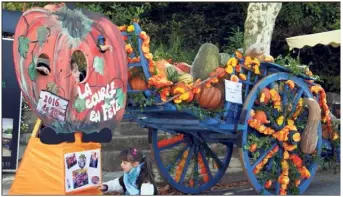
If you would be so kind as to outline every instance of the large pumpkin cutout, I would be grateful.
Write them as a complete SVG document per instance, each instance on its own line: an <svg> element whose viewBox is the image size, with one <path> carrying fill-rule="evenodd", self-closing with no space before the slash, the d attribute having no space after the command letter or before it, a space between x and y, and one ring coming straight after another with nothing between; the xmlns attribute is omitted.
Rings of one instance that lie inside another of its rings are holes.
<svg viewBox="0 0 343 197"><path fill-rule="evenodd" d="M71 10L63 6L54 6L50 9L34 8L24 12L18 23L15 34L13 51L15 67L18 82L29 106L33 109L46 126L53 128L58 133L68 133L79 131L86 133L97 132L104 128L114 129L122 118L126 103L127 81L127 57L124 43L119 29L106 18L98 14L82 10ZM81 65L73 58L75 53L82 56L85 61L84 71L80 70ZM109 50L102 52L104 41Z"/></svg>

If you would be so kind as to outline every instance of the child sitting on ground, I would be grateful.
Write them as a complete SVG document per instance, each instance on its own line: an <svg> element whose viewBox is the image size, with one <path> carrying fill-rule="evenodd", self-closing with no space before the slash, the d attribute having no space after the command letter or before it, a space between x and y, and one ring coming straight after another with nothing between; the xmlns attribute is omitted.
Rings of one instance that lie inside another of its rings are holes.
<svg viewBox="0 0 343 197"><path fill-rule="evenodd" d="M124 149L120 154L121 161L121 167L124 171L124 175L120 177L102 184L99 189L103 192L121 192L126 195L157 195L157 188L154 179L151 160L145 156L139 151L135 148Z"/></svg>

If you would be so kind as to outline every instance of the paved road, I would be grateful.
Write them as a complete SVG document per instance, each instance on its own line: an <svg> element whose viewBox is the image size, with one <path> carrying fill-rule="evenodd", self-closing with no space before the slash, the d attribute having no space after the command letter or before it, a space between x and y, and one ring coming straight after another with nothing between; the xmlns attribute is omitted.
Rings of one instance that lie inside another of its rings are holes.
<svg viewBox="0 0 343 197"><path fill-rule="evenodd" d="M330 172L316 173L314 180L311 183L309 187L303 195L311 195L340 196L340 173L334 174ZM244 186L240 187L231 188L223 190L219 190L205 193L200 195L258 195L252 188L249 184L244 184ZM235 183L243 181L247 181L247 180L242 171L226 174L221 181L222 184L231 183L235 184ZM9 189L14 178L12 174L3 174L2 187L2 194L7 195ZM114 179L114 177L120 176L123 172L117 173L111 172L103 175L105 181Z"/></svg>
<svg viewBox="0 0 343 197"><path fill-rule="evenodd" d="M331 172L323 172L319 173L316 173L314 180L311 183L309 187L303 194L304 195L321 195L340 196L340 173L334 174ZM249 185L239 188L231 188L226 190L220 191L214 191L208 194L215 195L259 195L253 189L250 185ZM231 177L231 181L229 179L229 177L225 177L226 180L221 180L225 182L234 182L243 180L247 180L242 172L240 172Z"/></svg>

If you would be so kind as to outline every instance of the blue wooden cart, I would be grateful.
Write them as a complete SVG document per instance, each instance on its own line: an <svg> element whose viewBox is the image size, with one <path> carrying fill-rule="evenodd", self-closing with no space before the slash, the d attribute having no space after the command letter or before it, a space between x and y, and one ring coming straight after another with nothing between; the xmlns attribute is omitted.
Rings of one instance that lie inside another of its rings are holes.
<svg viewBox="0 0 343 197"><path fill-rule="evenodd" d="M314 80L305 75L295 76L285 67L272 63L261 63L260 68L261 75L256 75L248 69L242 68L247 79L238 83L243 83L243 104L230 103L226 101L222 110L209 115L205 113L200 108L183 106L181 110L179 105L169 102L162 105L141 105L137 103L137 98L133 99L132 95L141 95L141 99L155 103L162 102L155 90L149 89L142 91L136 91L128 87L128 97L125 117L137 122L144 128L148 129L155 161L160 172L170 185L182 192L189 194L196 194L211 188L218 183L225 174L229 166L234 147L238 148L243 169L251 184L258 193L279 195L283 189L289 194L301 194L307 189L316 172L318 158L323 154L322 146L326 146L328 150L332 150L331 142L322 138L322 128L319 120L317 132L317 145L314 154L305 154L298 151L287 151L291 155L298 155L303 164L311 175L303 179L290 160L287 173L289 180L286 188L279 179L285 168L282 164L284 155L283 143L298 144L293 141L279 141L275 138L271 138L259 132L248 125L251 110L268 110L256 104L259 99L259 95L264 88L270 88L281 87L279 93L282 99L282 108L288 108L289 114L293 114L301 100L305 98L315 98L309 89L316 84L307 80ZM129 67L142 66L146 79L151 78L148 68L148 61L144 57L141 48L139 47L140 63L129 63ZM279 125L273 120L268 126L277 131L288 125L286 120ZM302 121L306 123L308 113L306 109L297 117L298 124ZM283 84L286 80L291 80L295 83L292 89ZM172 139L172 143L165 145L158 144L164 139ZM138 24L134 22L135 34L139 35L141 30ZM250 147L254 142L257 146L256 151L251 151ZM264 162L263 168L256 172L256 167ZM129 36L129 43L133 37L124 32L121 34ZM138 43L140 47L143 41L138 37ZM304 128L298 128L298 132L302 133ZM269 121L274 119L267 114ZM319 95L316 101L321 102ZM275 109L271 114L276 114Z"/></svg>

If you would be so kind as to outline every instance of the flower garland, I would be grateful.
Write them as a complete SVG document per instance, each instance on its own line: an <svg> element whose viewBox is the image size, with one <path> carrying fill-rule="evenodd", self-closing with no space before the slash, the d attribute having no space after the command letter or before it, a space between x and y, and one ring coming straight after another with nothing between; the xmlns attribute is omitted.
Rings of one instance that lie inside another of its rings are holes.
<svg viewBox="0 0 343 197"><path fill-rule="evenodd" d="M148 60L149 66L149 70L152 74L154 71L154 67L155 63L153 60L153 56L151 52L150 54L150 37L143 31L141 31L139 35L143 42L142 43L141 48L145 58ZM128 36L124 36L123 34L123 39L126 43L125 48L129 56L128 57L128 63L135 63L140 62L140 58L139 54L135 54L136 56L137 57L130 58L130 56L133 52L134 50L131 44L127 43L128 39ZM118 27L121 32L125 32L128 34L133 34L134 30L134 25L128 25L130 26L124 25Z"/></svg>
<svg viewBox="0 0 343 197"><path fill-rule="evenodd" d="M176 169L175 181L178 182L180 181L181 175L184 168L184 166L186 162L187 157L189 152L189 150L188 150L184 152L182 156L181 160L178 165Z"/></svg>
<svg viewBox="0 0 343 197"><path fill-rule="evenodd" d="M183 140L184 136L183 134L179 134L177 135L176 135L172 137L167 139L163 139L158 141L157 146L158 148L162 148L172 144L174 144L182 140Z"/></svg>
<svg viewBox="0 0 343 197"><path fill-rule="evenodd" d="M268 153L264 159L258 164L256 166L253 171L254 175L255 174L259 173L268 162L268 160L272 157L273 157L274 154L278 152L279 148L278 144L277 146L276 146L270 151Z"/></svg>
<svg viewBox="0 0 343 197"><path fill-rule="evenodd" d="M338 139L339 137L339 135L335 132L332 131L332 124L330 115L330 111L328 106L327 103L325 90L319 85L315 85L310 88L311 92L316 94L317 96L319 93L320 101L320 106L323 111L322 116L322 122L326 124L325 126L329 134L331 140L334 141Z"/></svg>
<svg viewBox="0 0 343 197"><path fill-rule="evenodd" d="M209 180L209 178L206 167L205 166L204 162L200 153L198 153L198 159L200 175L202 175L204 182L206 182L206 184Z"/></svg>

